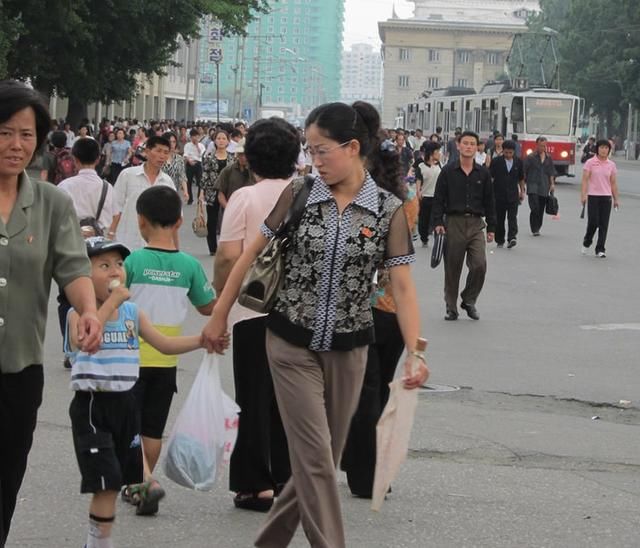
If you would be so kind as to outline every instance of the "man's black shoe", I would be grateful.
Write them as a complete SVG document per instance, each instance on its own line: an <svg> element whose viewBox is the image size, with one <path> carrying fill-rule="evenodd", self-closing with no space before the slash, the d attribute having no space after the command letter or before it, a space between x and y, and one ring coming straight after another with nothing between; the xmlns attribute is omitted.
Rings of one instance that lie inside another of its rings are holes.
<svg viewBox="0 0 640 548"><path fill-rule="evenodd" d="M468 317L474 320L478 320L481 318L480 317L474 305L464 303L461 303L461 308L464 309L467 313Z"/></svg>
<svg viewBox="0 0 640 548"><path fill-rule="evenodd" d="M509 250L517 245L517 243L516 239L511 239L508 244L507 247Z"/></svg>
<svg viewBox="0 0 640 548"><path fill-rule="evenodd" d="M455 311L451 310L447 310L444 319L447 321L454 321L458 319L458 313Z"/></svg>

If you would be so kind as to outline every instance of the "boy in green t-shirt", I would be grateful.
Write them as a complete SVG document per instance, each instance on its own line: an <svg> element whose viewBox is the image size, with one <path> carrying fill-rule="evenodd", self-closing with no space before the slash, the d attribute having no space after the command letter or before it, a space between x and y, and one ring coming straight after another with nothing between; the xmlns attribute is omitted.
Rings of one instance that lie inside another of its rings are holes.
<svg viewBox="0 0 640 548"><path fill-rule="evenodd" d="M215 294L200 262L193 257L178 250L174 243L174 236L182 223L182 203L178 194L171 188L163 186L154 186L141 193L136 205L140 231L148 247L132 252L125 261L126 278L131 298L147 315L156 329L165 335L174 336L180 335L190 303L203 315L210 315L214 307ZM142 485L125 487L122 495L124 499L138 505L137 515L155 514L158 510L158 502L164 495L163 488L151 477L161 452L162 437L176 385L177 357L160 354L141 339L140 346L140 377L132 390L137 400L140 413L145 477L145 481Z"/></svg>

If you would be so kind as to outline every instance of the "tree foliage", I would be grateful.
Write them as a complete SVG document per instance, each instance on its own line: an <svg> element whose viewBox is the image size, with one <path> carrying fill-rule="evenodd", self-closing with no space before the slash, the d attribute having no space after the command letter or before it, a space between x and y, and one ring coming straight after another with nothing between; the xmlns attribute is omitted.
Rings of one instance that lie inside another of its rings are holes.
<svg viewBox="0 0 640 548"><path fill-rule="evenodd" d="M8 75L15 78L30 79L35 87L46 94L56 93L60 96L69 98L71 103L86 105L93 101L111 102L130 99L136 92L136 74L162 74L179 46L179 36L188 41L197 37L201 18L209 15L218 18L227 34L243 33L256 12L268 9L267 0L59 0L0 0L3 9L0 22L19 21L21 26L5 57L0 43L0 69L5 58Z"/></svg>
<svg viewBox="0 0 640 548"><path fill-rule="evenodd" d="M539 33L546 26L558 31L556 37L560 60L561 87L585 98L588 106L611 122L613 112L620 112L622 106L631 103L640 108L640 3L636 0L541 0L542 13L530 19L529 28Z"/></svg>

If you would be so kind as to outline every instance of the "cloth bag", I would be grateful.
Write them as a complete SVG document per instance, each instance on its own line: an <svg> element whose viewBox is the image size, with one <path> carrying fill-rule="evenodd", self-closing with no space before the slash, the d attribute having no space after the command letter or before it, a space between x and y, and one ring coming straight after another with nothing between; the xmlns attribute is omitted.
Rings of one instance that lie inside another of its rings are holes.
<svg viewBox="0 0 640 548"><path fill-rule="evenodd" d="M547 214L553 216L558 215L559 209L559 204L557 199L552 192L546 199L545 209Z"/></svg>
<svg viewBox="0 0 640 548"><path fill-rule="evenodd" d="M198 237L202 238L208 236L207 224L201 202L198 201L196 216L192 222L192 227L194 234Z"/></svg>
<svg viewBox="0 0 640 548"><path fill-rule="evenodd" d="M285 253L289 244L288 232L290 227L297 226L303 214L307 199L314 181L313 177L307 176L303 185L296 196L286 218L276 233L256 259L243 280L238 297L239 304L259 313L268 313L274 305L284 278L284 265Z"/></svg>
<svg viewBox="0 0 640 548"><path fill-rule="evenodd" d="M207 491L212 489L224 463L229 461L237 436L239 407L222 389L219 372L218 357L214 354L205 354L193 384L173 427L169 438L164 466L164 471L167 477L180 485L199 491Z"/></svg>

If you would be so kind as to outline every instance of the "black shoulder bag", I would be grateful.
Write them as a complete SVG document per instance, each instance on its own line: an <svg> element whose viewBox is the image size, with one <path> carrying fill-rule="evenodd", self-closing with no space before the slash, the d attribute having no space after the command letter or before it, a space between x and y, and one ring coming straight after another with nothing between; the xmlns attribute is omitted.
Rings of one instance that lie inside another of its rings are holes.
<svg viewBox="0 0 640 548"><path fill-rule="evenodd" d="M238 297L238 303L256 312L263 313L268 313L274 304L284 278L284 265L285 253L290 243L288 235L290 229L298 225L305 210L306 202L311 190L314 180L313 176L305 176L304 184L297 193L284 221L275 234L254 262L244 279Z"/></svg>

